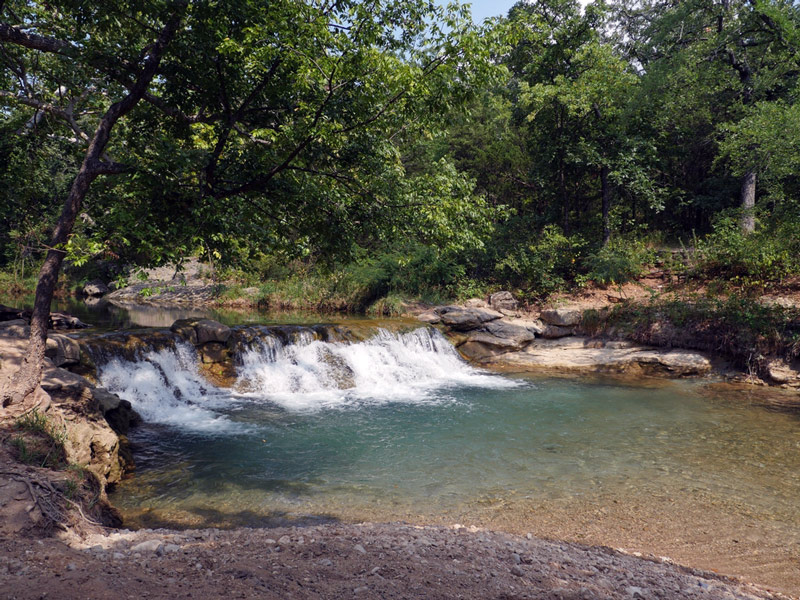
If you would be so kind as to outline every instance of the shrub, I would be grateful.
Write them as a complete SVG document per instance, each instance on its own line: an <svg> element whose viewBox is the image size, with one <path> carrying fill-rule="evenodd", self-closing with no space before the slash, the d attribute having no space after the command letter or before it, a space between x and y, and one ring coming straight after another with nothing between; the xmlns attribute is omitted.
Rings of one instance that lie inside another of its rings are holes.
<svg viewBox="0 0 800 600"><path fill-rule="evenodd" d="M769 283L778 282L792 275L800 274L800 219L797 212L787 209L761 220L756 231L748 235L744 234L739 226L738 211L733 211L723 214L715 221L713 232L703 239L696 241L696 252L694 270L697 275L723 279L747 289L761 289Z"/></svg>
<svg viewBox="0 0 800 600"><path fill-rule="evenodd" d="M585 278L592 280L601 285L608 285L621 284L639 277L644 271L647 265L652 264L655 259L655 254L644 242L637 240L626 240L622 238L613 238L604 246L594 253L588 255L585 260L585 265L588 270Z"/></svg>
<svg viewBox="0 0 800 600"><path fill-rule="evenodd" d="M526 246L522 246L503 257L496 265L495 269L501 279L514 285L526 288L532 296L544 296L564 288L576 275L585 243L580 236L566 236L557 225L547 225L543 229L536 243Z"/></svg>

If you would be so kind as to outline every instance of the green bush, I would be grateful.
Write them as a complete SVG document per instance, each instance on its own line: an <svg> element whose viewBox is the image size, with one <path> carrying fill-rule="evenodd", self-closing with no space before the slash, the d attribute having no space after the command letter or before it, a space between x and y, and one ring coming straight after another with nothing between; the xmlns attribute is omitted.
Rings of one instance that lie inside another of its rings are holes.
<svg viewBox="0 0 800 600"><path fill-rule="evenodd" d="M748 235L744 234L740 227L738 214L735 210L722 215L715 221L713 232L704 238L696 241L694 272L699 276L723 279L745 288L760 289L771 283L780 281L790 276L800 274L800 217L797 206L787 206L785 209L759 221L756 231Z"/></svg>
<svg viewBox="0 0 800 600"><path fill-rule="evenodd" d="M585 260L587 270L586 279L592 280L601 285L608 285L621 284L639 277L648 265L653 263L655 259L655 254L644 242L637 240L626 240L622 238L614 238L596 252L588 255Z"/></svg>
<svg viewBox="0 0 800 600"><path fill-rule="evenodd" d="M585 244L584 240L579 236L566 236L557 225L547 225L543 229L536 243L525 246L521 246L505 256L496 265L497 276L503 281L525 289L531 296L544 296L562 289L575 278Z"/></svg>

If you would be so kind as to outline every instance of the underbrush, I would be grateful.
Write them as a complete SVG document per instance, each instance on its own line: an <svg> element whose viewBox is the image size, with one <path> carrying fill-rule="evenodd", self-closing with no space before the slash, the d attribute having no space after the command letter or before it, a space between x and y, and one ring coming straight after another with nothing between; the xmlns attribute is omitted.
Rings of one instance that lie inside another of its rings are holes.
<svg viewBox="0 0 800 600"><path fill-rule="evenodd" d="M10 438L10 443L16 454L16 458L22 463L55 469L59 469L67 466L64 445L66 441L66 429L53 423L43 414L34 409L16 420L14 426L16 433Z"/></svg>
<svg viewBox="0 0 800 600"><path fill-rule="evenodd" d="M733 212L720 216L715 223L713 233L695 242L696 251L688 274L698 278L723 282L731 287L754 293L762 292L768 287L800 273L800 216L797 211L785 210L769 217L763 216L759 221L759 225L753 233L744 234L741 230L737 213Z"/></svg>
<svg viewBox="0 0 800 600"><path fill-rule="evenodd" d="M624 303L615 306L607 312L586 311L583 327L591 334L614 333L644 344L662 347L679 347L707 351L727 357L738 367L746 369L760 368L767 357L777 357L791 360L800 356L800 309L763 305L746 296L732 296L725 299L704 298L682 299L675 297L656 299L644 304Z"/></svg>

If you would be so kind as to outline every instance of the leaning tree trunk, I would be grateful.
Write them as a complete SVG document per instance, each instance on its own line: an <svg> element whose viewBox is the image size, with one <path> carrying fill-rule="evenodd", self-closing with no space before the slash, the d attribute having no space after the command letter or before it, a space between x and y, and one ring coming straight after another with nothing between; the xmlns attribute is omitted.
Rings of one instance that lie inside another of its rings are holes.
<svg viewBox="0 0 800 600"><path fill-rule="evenodd" d="M64 256L63 246L71 234L78 213L91 184L99 175L123 172L121 167L102 160L112 129L118 120L133 109L144 95L155 74L166 47L176 33L186 4L182 2L176 6L177 10L166 24L146 57L144 67L123 99L111 105L100 120L92 138L79 171L73 182L54 231L50 248L40 272L31 320L31 331L28 349L18 370L0 393L0 407L23 401L36 389L41 378L47 338L51 302Z"/></svg>
<svg viewBox="0 0 800 600"><path fill-rule="evenodd" d="M601 167L601 186L602 208L603 240L603 246L607 245L611 236L609 210L610 212L611 190L609 182L609 177L610 169L606 166Z"/></svg>
<svg viewBox="0 0 800 600"><path fill-rule="evenodd" d="M754 213L756 185L756 175L755 171L748 171L744 176L742 182L740 196L742 213L741 222L741 228L743 233L747 235L754 232L755 226L755 218Z"/></svg>

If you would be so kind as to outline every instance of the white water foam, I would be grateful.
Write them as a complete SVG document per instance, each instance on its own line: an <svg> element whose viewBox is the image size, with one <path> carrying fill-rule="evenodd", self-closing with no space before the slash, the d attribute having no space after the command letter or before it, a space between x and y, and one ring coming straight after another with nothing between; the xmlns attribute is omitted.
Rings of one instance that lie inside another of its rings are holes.
<svg viewBox="0 0 800 600"><path fill-rule="evenodd" d="M137 361L133 362L118 358L113 358L98 368L98 378L101 385L110 391L131 402L134 409L141 414L146 422L176 425L188 430L211 432L225 432L241 429L241 425L231 422L215 410L230 401L230 394L210 384L197 371L198 358L192 346L180 343L176 347L146 352Z"/></svg>
<svg viewBox="0 0 800 600"><path fill-rule="evenodd" d="M421 328L411 332L395 334L382 329L371 339L358 343L328 343L306 338L286 347L275 337L262 338L260 347L243 353L239 370L239 388L243 397L273 402L286 409L303 411L365 403L378 404L389 402L423 403L442 401L448 389L465 386L497 389L518 386L518 382L483 372L468 365L441 333L433 329Z"/></svg>

